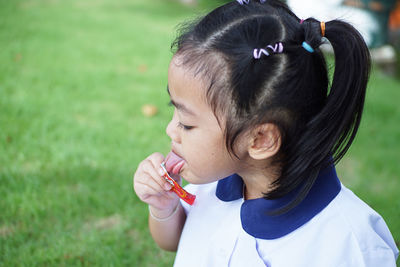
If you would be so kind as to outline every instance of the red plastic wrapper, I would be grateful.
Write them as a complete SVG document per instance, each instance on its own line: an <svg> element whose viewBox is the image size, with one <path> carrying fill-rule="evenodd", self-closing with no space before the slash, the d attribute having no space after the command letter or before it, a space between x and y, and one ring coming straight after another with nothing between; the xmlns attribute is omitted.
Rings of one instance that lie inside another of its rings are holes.
<svg viewBox="0 0 400 267"><path fill-rule="evenodd" d="M171 190L177 194L179 198L180 198L190 205L193 205L194 202L196 197L195 195L191 194L182 188L168 173L165 167L164 163L162 163L161 166L164 171L164 175L163 176L166 180L166 181L170 183L172 187Z"/></svg>

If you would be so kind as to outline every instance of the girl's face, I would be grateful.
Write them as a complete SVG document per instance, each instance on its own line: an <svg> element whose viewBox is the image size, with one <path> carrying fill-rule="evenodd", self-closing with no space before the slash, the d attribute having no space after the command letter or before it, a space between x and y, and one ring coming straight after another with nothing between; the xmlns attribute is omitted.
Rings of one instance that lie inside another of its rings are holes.
<svg viewBox="0 0 400 267"><path fill-rule="evenodd" d="M179 174L189 182L195 184L201 184L216 181L239 171L239 163L235 158L230 156L225 146L225 142L223 132L211 108L206 102L205 96L206 88L199 76L194 77L193 72L180 65L179 58L175 56L170 63L168 75L168 85L171 102L175 107L173 117L166 129L167 134L171 139L171 149L186 161ZM223 118L221 118L221 126L223 123Z"/></svg>

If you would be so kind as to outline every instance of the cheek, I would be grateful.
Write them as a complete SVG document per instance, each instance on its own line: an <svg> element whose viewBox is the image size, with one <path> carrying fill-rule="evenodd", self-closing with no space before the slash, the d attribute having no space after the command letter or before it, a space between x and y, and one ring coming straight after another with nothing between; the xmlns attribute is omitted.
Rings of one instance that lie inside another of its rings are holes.
<svg viewBox="0 0 400 267"><path fill-rule="evenodd" d="M211 145L206 142L208 141L203 138L198 137L195 135L188 135L182 137L182 143L184 146L184 155L187 161L192 165L196 165L197 162L204 162L207 157L209 157Z"/></svg>
<svg viewBox="0 0 400 267"><path fill-rule="evenodd" d="M224 145L224 142L222 138L194 138L190 141L189 135L185 141L188 141L188 144L195 144L188 147L186 147L185 156L191 172L197 177L210 178L220 177L223 175L227 176L230 174L232 167L232 160L229 155ZM228 173L228 175L224 174Z"/></svg>

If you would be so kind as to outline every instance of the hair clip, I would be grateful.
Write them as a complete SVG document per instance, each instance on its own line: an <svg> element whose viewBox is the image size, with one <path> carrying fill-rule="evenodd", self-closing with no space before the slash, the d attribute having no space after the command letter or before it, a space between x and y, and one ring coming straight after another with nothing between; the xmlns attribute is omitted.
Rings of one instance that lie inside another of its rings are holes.
<svg viewBox="0 0 400 267"><path fill-rule="evenodd" d="M263 54L269 57L270 53L268 53L267 49L260 48L262 49L254 49L253 52L253 57L256 59L260 59L262 54ZM269 45L265 48L268 48L274 52L272 53L282 53L283 51L283 45L280 41L278 44L277 42L274 46L270 45Z"/></svg>
<svg viewBox="0 0 400 267"><path fill-rule="evenodd" d="M303 41L302 46L305 50L311 53L315 52L314 51L314 50L307 42Z"/></svg>

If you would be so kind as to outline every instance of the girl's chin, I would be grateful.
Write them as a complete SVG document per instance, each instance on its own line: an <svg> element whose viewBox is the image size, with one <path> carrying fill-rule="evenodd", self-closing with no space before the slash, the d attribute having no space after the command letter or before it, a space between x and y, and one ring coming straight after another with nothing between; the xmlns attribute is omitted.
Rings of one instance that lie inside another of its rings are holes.
<svg viewBox="0 0 400 267"><path fill-rule="evenodd" d="M197 177L191 172L186 167L186 165L184 165L181 170L179 174L183 179L189 183L194 184L200 184L199 182L201 179Z"/></svg>
<svg viewBox="0 0 400 267"><path fill-rule="evenodd" d="M182 170L179 175L186 181L191 184L195 184L198 185L210 183L214 182L218 179L214 180L210 180L209 178L203 178L200 176L198 176L191 172L190 170L186 169L182 169Z"/></svg>

